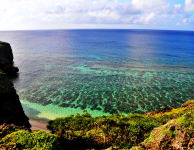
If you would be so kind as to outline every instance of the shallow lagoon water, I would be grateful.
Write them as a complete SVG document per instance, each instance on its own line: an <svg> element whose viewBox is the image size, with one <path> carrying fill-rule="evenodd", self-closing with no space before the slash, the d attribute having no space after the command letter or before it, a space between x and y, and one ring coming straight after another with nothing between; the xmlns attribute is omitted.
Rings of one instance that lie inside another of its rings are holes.
<svg viewBox="0 0 194 150"><path fill-rule="evenodd" d="M51 30L49 31L30 31L0 32L0 40L6 41L10 42L14 51L15 63L20 69L20 75L14 82L16 88L26 113L31 118L42 120L65 116L82 112L86 110L94 116L98 116L119 113L143 113L167 107L178 107L186 100L194 98L194 32L172 31L129 30Z"/></svg>

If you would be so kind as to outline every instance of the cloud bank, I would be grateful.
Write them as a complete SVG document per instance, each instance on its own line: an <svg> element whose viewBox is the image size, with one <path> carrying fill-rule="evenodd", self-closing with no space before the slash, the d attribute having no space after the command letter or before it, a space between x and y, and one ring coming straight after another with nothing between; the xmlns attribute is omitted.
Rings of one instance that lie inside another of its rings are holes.
<svg viewBox="0 0 194 150"><path fill-rule="evenodd" d="M185 0L185 10L188 12L194 12L194 1L192 0Z"/></svg>
<svg viewBox="0 0 194 150"><path fill-rule="evenodd" d="M64 28L95 28L102 27L106 28L110 27L115 28L115 27L122 28L166 28L176 26L185 27L189 26L192 29L194 23L193 18L194 8L194 4L193 0L185 0L185 4L179 4L178 2L175 4L170 4L168 0L128 0L123 1L119 0L45 0L0 0L0 30L11 29L41 29Z"/></svg>

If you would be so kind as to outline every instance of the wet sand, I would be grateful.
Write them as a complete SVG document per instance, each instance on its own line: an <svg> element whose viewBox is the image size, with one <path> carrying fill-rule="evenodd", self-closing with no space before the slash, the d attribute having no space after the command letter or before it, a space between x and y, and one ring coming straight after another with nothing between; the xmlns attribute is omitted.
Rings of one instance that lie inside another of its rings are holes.
<svg viewBox="0 0 194 150"><path fill-rule="evenodd" d="M45 130L43 131L51 132L46 128L48 127L46 127L48 123L46 122L35 120L31 120L29 121L32 127L31 128L32 131Z"/></svg>

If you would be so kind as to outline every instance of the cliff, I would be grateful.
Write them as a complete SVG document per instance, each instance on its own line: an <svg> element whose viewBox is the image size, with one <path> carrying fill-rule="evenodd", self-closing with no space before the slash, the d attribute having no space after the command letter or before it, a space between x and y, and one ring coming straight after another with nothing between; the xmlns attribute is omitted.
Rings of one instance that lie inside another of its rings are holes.
<svg viewBox="0 0 194 150"><path fill-rule="evenodd" d="M17 67L13 66L14 62L13 59L13 55L11 47L9 43L1 42L0 40L0 69L8 75L10 76L14 76L17 75L17 74L19 70Z"/></svg>
<svg viewBox="0 0 194 150"><path fill-rule="evenodd" d="M6 123L9 124L14 124L20 126L24 126L28 128L30 127L30 125L28 121L29 120L27 116L24 113L23 109L19 100L19 96L17 94L12 82L8 79L8 76L13 76L18 74L16 73L20 70L18 68L13 66L14 62L13 61L13 55L11 47L8 43L0 42L0 124Z"/></svg>

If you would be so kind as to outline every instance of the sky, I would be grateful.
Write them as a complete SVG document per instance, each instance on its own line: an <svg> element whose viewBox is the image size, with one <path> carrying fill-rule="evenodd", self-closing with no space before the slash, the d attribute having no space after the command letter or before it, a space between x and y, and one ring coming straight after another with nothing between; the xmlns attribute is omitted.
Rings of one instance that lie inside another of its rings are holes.
<svg viewBox="0 0 194 150"><path fill-rule="evenodd" d="M194 30L194 0L0 0L0 30L25 30L48 29L80 29L84 28L123 29L153 29L176 30Z"/></svg>

